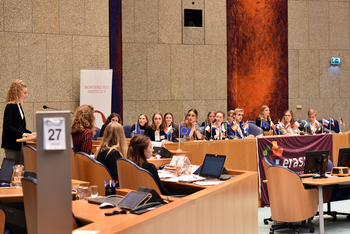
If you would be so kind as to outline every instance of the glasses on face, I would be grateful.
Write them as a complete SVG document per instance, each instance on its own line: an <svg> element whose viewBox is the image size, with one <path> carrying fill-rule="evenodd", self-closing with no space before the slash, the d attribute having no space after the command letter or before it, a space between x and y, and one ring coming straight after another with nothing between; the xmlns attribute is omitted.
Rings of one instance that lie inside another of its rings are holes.
<svg viewBox="0 0 350 234"><path fill-rule="evenodd" d="M237 116L242 116L243 118L243 114L237 114Z"/></svg>
<svg viewBox="0 0 350 234"><path fill-rule="evenodd" d="M291 115L285 115L285 117L291 117Z"/></svg>

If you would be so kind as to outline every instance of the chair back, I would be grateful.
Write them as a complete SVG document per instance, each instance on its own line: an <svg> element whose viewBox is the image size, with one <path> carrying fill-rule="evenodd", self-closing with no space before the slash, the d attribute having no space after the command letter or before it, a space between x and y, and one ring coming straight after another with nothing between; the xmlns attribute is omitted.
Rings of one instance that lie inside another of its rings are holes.
<svg viewBox="0 0 350 234"><path fill-rule="evenodd" d="M37 179L30 177L23 177L22 180L23 200L25 212L27 231L28 234L35 234L38 232L37 219ZM81 227L81 226L75 218L74 214L72 212L72 224L73 230L78 228Z"/></svg>
<svg viewBox="0 0 350 234"><path fill-rule="evenodd" d="M29 177L23 177L22 180L23 199L25 214L26 219L27 233L30 234L35 234L38 232L37 225L37 188L36 190L37 181L35 178Z"/></svg>
<svg viewBox="0 0 350 234"><path fill-rule="evenodd" d="M97 139L100 135L101 128L100 130L100 128L96 128L95 130L95 134L93 136L93 140L97 140Z"/></svg>
<svg viewBox="0 0 350 234"><path fill-rule="evenodd" d="M35 148L31 146L25 145L23 148L24 167L24 170L34 172L36 173L37 172L36 167L36 154L37 152Z"/></svg>
<svg viewBox="0 0 350 234"><path fill-rule="evenodd" d="M255 136L255 137L262 134L264 136L265 136L264 131L254 123L250 123L248 122L249 127L248 132L249 136L251 134Z"/></svg>
<svg viewBox="0 0 350 234"><path fill-rule="evenodd" d="M130 136L131 130L131 126L129 125L124 125L123 127L126 138L129 138Z"/></svg>
<svg viewBox="0 0 350 234"><path fill-rule="evenodd" d="M318 207L318 189L311 189L305 190L305 189L299 176L294 172L284 167L278 166L269 166L266 171L267 185L270 203L272 220L279 222L299 222L308 219L316 214Z"/></svg>
<svg viewBox="0 0 350 234"><path fill-rule="evenodd" d="M120 188L125 188L129 189L138 190L140 186L141 187L151 188L155 190L158 194L162 194L158 185L153 176L146 170L140 167L129 159L121 158L117 160L117 165L119 184Z"/></svg>
<svg viewBox="0 0 350 234"><path fill-rule="evenodd" d="M77 175L76 163L75 156L75 152L73 148L71 148L71 159L72 175L72 179L76 179L78 178Z"/></svg>
<svg viewBox="0 0 350 234"><path fill-rule="evenodd" d="M75 154L77 170L78 179L84 181L90 182L90 185L98 185L99 187L99 195L104 196L105 196L105 189L104 182L105 180L109 181L114 179L113 178L111 174L107 168L102 164L96 160L91 157L87 154L83 152L79 152Z"/></svg>

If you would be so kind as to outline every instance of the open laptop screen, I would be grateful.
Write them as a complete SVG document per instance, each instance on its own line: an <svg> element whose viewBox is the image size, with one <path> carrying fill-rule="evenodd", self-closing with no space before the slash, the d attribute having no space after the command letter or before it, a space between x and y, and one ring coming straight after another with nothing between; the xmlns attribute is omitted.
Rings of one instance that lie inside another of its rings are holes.
<svg viewBox="0 0 350 234"><path fill-rule="evenodd" d="M205 177L207 177L219 179L221 175L223 167L225 162L226 156L222 155L219 155L207 154L202 165L200 176Z"/></svg>
<svg viewBox="0 0 350 234"><path fill-rule="evenodd" d="M15 164L15 160L6 158L4 158L3 161L0 172L0 182L5 182L9 183L11 180L12 173L13 171L13 167Z"/></svg>

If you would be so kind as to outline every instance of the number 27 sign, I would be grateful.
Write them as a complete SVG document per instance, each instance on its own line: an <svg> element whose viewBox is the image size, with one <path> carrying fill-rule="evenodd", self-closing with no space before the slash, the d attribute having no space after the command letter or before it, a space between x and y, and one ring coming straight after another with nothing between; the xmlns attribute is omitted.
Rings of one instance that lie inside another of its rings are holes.
<svg viewBox="0 0 350 234"><path fill-rule="evenodd" d="M44 118L43 120L44 124L43 129L43 137L44 135L43 144L43 149L46 150L62 150L66 149L65 128L65 119L63 118Z"/></svg>

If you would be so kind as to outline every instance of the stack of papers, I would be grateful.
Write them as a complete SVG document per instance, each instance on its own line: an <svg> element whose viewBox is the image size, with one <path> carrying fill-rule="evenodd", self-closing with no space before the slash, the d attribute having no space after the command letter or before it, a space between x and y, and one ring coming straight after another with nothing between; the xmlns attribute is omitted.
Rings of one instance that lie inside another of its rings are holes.
<svg viewBox="0 0 350 234"><path fill-rule="evenodd" d="M204 177L193 175L185 175L177 177L176 177L165 180L165 181L170 182L178 182L189 183L197 181L204 181L205 179Z"/></svg>

